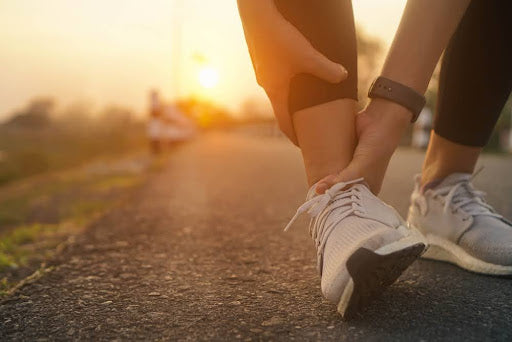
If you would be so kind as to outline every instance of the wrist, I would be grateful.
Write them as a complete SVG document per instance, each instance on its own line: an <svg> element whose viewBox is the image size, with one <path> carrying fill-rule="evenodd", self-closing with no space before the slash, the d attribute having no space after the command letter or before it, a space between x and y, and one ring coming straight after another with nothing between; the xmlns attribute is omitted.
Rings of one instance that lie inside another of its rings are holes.
<svg viewBox="0 0 512 342"><path fill-rule="evenodd" d="M408 110L411 114L411 118L410 122L415 122L419 114L424 106L426 101L424 96L412 88L407 85L382 76L380 76L375 79L370 88L368 94L368 98L379 98L388 100L396 103Z"/></svg>
<svg viewBox="0 0 512 342"><path fill-rule="evenodd" d="M370 102L367 107L367 112L371 113L375 118L384 123L389 124L393 126L403 127L407 127L411 122L412 112L405 107L392 101L385 99L379 98L375 98L370 100Z"/></svg>

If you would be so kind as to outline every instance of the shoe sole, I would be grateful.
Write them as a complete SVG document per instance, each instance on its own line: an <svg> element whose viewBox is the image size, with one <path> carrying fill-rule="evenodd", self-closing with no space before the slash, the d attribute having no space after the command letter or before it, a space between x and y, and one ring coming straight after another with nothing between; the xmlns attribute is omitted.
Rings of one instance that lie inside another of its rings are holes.
<svg viewBox="0 0 512 342"><path fill-rule="evenodd" d="M352 318L377 297L389 286L394 283L399 276L418 258L425 249L425 243L419 242L387 254L383 255L365 248L358 248L348 259L346 265L351 278L344 291L338 304L338 311L342 316L342 320L348 320Z"/></svg>
<svg viewBox="0 0 512 342"><path fill-rule="evenodd" d="M466 252L462 247L450 241L434 235L426 235L426 239L431 247L423 254L422 258L433 260L446 262L454 264L466 270L477 273L498 276L508 276L512 275L512 266L507 266L489 263L475 257Z"/></svg>

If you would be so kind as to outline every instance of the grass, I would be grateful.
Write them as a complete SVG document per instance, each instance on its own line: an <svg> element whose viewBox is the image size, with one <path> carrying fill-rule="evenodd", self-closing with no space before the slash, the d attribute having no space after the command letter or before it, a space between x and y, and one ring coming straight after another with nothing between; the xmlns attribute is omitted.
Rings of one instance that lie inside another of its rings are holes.
<svg viewBox="0 0 512 342"><path fill-rule="evenodd" d="M6 277L5 277L0 280L0 298L6 295L7 295L9 290L12 286L8 281Z"/></svg>
<svg viewBox="0 0 512 342"><path fill-rule="evenodd" d="M158 158L148 163L147 157L139 153L117 160L109 160L102 164L100 173L96 172L93 164L55 174L42 175L24 180L0 188L2 193L0 197L0 297L7 294L21 280L17 274L29 274L37 271L44 261L56 251L56 247L72 235L79 233L93 221L119 203L129 191L139 185L149 172L154 172L163 161ZM131 165L138 162L143 171L135 172L129 167L123 170L123 165ZM133 163L126 163L127 159ZM18 272L21 267L24 271Z"/></svg>
<svg viewBox="0 0 512 342"><path fill-rule="evenodd" d="M34 224L30 225L26 225L20 226L4 235L0 237L0 272L8 268L17 267L25 263L30 254L30 249L26 248L29 244L41 239L45 235L49 235L56 231L57 227L56 225L51 225Z"/></svg>
<svg viewBox="0 0 512 342"><path fill-rule="evenodd" d="M100 115L93 115L89 112L85 111L63 115L57 115L55 102L46 100L36 99L6 122L0 125L0 184L4 184L43 173L68 169L102 156L112 158L124 153L129 153L135 149L146 148L145 127L144 122L133 118L133 113L126 109L110 108Z"/></svg>
<svg viewBox="0 0 512 342"><path fill-rule="evenodd" d="M12 225L21 223L26 215L27 201L29 199L21 197L23 198L16 198L7 200L0 202L0 227L8 225Z"/></svg>
<svg viewBox="0 0 512 342"><path fill-rule="evenodd" d="M0 188L4 194L0 198L0 232L6 227L23 224L28 216L30 210L34 203L40 202L49 197L66 189L72 188L78 182L77 175L70 174L63 177L56 175L50 175L37 179L33 179L10 186Z"/></svg>
<svg viewBox="0 0 512 342"><path fill-rule="evenodd" d="M15 268L26 265L29 260L42 255L49 249L53 248L64 239L68 235L72 233L76 233L76 227L84 227L92 220L112 207L117 201L114 199L107 199L97 198L93 200L85 200L78 197L70 200L65 203L65 208L60 209L62 213L59 223L55 224L34 223L17 225L0 234L0 273L11 268Z"/></svg>
<svg viewBox="0 0 512 342"><path fill-rule="evenodd" d="M138 183L139 179L136 175L130 174L132 175L116 175L103 179L99 180L92 185L94 190L101 191L109 191L113 189L129 188L134 186Z"/></svg>
<svg viewBox="0 0 512 342"><path fill-rule="evenodd" d="M25 224L30 212L38 207L52 206L52 199L59 197L66 197L66 200L58 204L60 220L72 219L76 216L86 216L109 204L100 198L111 192L118 192L135 187L140 182L140 175L131 173L125 174L85 175L82 171L44 177L33 184L12 189L4 188L4 195L0 197L0 234L8 228Z"/></svg>

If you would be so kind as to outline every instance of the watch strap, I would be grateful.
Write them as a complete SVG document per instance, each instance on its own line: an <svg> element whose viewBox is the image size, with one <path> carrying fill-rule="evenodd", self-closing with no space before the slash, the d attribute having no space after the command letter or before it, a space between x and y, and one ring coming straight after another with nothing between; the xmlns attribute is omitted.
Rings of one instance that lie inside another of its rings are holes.
<svg viewBox="0 0 512 342"><path fill-rule="evenodd" d="M374 81L369 89L368 98L381 98L386 99L401 105L411 111L412 114L411 123L414 123L417 119L426 102L425 97L409 87L402 84L381 76L377 77Z"/></svg>

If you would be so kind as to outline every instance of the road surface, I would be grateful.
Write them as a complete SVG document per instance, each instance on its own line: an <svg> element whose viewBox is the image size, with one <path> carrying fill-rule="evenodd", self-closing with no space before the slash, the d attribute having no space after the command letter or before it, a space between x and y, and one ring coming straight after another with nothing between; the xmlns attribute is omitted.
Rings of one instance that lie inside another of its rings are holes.
<svg viewBox="0 0 512 342"><path fill-rule="evenodd" d="M429 261L418 261L366 311L354 320L347 323L341 321L333 305L322 299L315 267L315 251L302 218L288 234L281 230L304 199L306 185L299 152L282 139L215 133L176 149L163 170L154 176L125 203L97 221L54 261L55 268L19 290L0 305L0 340L216 340L241 341L274 340L278 341L341 340L381 341L440 340L457 341L512 340L512 280L487 277L468 273L448 264ZM422 153L402 148L393 159L381 196L404 215L412 185L412 175L420 169ZM512 157L488 156L480 162L486 167L476 181L480 188L490 193L489 200L508 217L512 217Z"/></svg>

